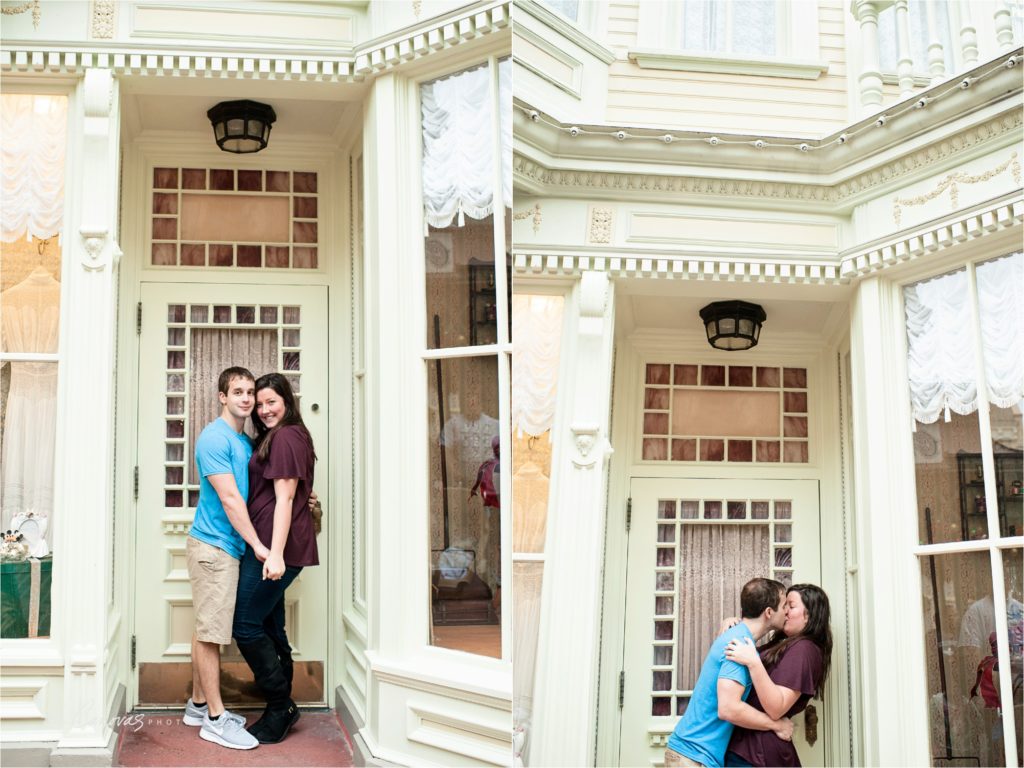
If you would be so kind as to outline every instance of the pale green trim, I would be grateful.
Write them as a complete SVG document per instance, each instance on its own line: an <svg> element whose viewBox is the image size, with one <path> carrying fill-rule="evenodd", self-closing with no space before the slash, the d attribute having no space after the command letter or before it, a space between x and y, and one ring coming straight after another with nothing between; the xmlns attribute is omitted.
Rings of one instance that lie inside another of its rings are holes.
<svg viewBox="0 0 1024 768"><path fill-rule="evenodd" d="M628 52L628 58L642 68L678 71L693 71L726 74L791 78L815 80L828 71L828 62L768 57L736 56L699 52L678 51L667 49L635 49Z"/></svg>

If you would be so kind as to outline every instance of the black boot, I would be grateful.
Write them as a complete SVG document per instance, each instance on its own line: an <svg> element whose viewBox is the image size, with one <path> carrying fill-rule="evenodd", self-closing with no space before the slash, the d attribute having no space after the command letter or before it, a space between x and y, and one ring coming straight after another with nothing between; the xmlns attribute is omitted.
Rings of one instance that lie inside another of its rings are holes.
<svg viewBox="0 0 1024 768"><path fill-rule="evenodd" d="M281 666L282 670L289 685L288 692L290 698L293 678L294 668L290 645L286 643L282 646L276 638L270 636L275 646ZM257 729L261 729L264 721L270 709L269 703L261 716L249 729L251 733L255 734Z"/></svg>
<svg viewBox="0 0 1024 768"><path fill-rule="evenodd" d="M284 739L299 717L298 709L290 697L290 682L286 676L274 644L268 636L264 635L258 639L250 641L236 641L240 651L253 672L255 680L267 699L267 708L259 721L247 730L261 743L277 743Z"/></svg>

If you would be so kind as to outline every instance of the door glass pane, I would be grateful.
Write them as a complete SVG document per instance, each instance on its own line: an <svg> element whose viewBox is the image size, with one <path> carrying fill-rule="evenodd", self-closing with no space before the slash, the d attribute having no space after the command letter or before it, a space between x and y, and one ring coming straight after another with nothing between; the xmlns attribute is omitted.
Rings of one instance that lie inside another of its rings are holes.
<svg viewBox="0 0 1024 768"><path fill-rule="evenodd" d="M771 573L769 525L735 525L682 525L682 540L680 546L680 574L678 589L678 631L677 690L691 690L696 682L704 656L716 636L718 624L724 617L738 615L738 596L744 584L752 578Z"/></svg>
<svg viewBox="0 0 1024 768"><path fill-rule="evenodd" d="M199 479L192 451L192 447L204 427L220 415L222 408L217 395L219 374L227 367L240 366L248 368L257 378L265 373L278 370L277 330L256 330L229 328L192 328L190 338L191 346L189 362L189 422L188 467L189 483L193 490L198 490ZM254 434L249 418L244 429L250 435Z"/></svg>
<svg viewBox="0 0 1024 768"><path fill-rule="evenodd" d="M1002 725L998 710L986 703L985 692L980 686L975 690L979 670L993 654L995 623L989 555L986 551L921 557L930 742L934 765L967 765L1004 766Z"/></svg>
<svg viewBox="0 0 1024 768"><path fill-rule="evenodd" d="M500 658L500 628L497 621L501 582L500 487L497 357L490 357L427 361L429 388L428 415L430 474L429 482L431 570L432 643Z"/></svg>
<svg viewBox="0 0 1024 768"><path fill-rule="evenodd" d="M1024 471L1024 461L1022 461L1022 437L1024 426L1020 407L1012 408L1000 408L993 406L989 409L993 444L993 454L996 472L997 512L1001 536L1017 536L1024 535L1024 518L1022 514Z"/></svg>

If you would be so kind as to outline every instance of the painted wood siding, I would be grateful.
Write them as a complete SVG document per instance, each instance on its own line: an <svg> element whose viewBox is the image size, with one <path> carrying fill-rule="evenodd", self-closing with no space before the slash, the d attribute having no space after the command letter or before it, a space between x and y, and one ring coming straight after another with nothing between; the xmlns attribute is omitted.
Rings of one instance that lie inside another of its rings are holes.
<svg viewBox="0 0 1024 768"><path fill-rule="evenodd" d="M848 123L844 7L841 0L821 0L819 7L820 50L818 56L802 54L797 57L829 62L829 71L814 81L775 77L643 69L626 59L627 51L637 45L639 0L609 3L608 43L620 58L610 68L607 120L610 124L621 125L814 137L828 134Z"/></svg>

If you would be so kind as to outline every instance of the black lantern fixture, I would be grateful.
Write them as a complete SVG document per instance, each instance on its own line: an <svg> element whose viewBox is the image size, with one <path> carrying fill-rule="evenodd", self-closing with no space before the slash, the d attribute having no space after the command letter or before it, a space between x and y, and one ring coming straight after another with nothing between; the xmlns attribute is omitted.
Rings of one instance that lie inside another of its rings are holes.
<svg viewBox="0 0 1024 768"><path fill-rule="evenodd" d="M207 111L207 115L213 126L216 142L223 151L241 154L259 152L267 147L272 124L276 121L276 114L272 106L249 100L237 100L219 103Z"/></svg>
<svg viewBox="0 0 1024 768"><path fill-rule="evenodd" d="M736 351L749 349L757 345L761 328L766 318L766 314L762 307L756 304L735 300L714 302L701 309L699 313L706 330L708 342L715 348L730 351Z"/></svg>

